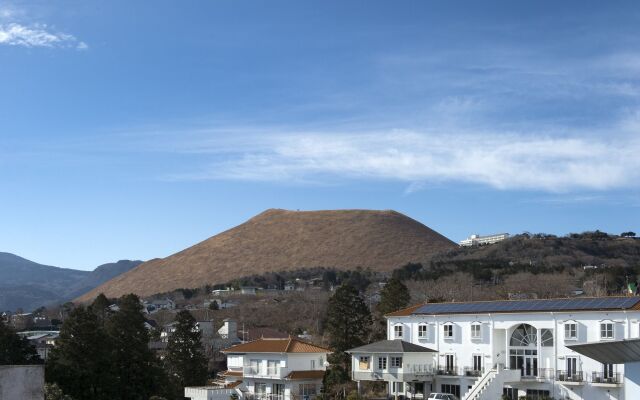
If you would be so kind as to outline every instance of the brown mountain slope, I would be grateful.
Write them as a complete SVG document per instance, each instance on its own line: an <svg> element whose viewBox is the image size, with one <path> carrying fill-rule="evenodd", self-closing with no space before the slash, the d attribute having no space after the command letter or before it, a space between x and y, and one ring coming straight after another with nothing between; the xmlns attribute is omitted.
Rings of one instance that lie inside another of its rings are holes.
<svg viewBox="0 0 640 400"><path fill-rule="evenodd" d="M423 262L436 252L455 247L453 242L422 224L396 211L347 210L303 212L271 209L256 216L244 223L166 258L148 261L83 295L78 301L90 300L103 291L109 298L132 292L144 296L181 288L195 288L208 284L223 283L241 277L273 271L281 271L315 267L332 267L342 269L354 269L359 266L378 271L390 271L409 262Z"/></svg>

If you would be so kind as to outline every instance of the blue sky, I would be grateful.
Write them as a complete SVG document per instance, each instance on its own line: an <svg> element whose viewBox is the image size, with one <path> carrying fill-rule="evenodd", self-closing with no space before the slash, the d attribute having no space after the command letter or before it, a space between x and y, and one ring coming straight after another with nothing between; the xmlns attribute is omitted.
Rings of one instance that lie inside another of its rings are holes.
<svg viewBox="0 0 640 400"><path fill-rule="evenodd" d="M267 1L130 2L126 1L0 2L0 248L42 263L85 269L118 259L163 257L240 223L267 208L312 210L345 208L396 209L457 241L472 233L532 231L561 234L594 229L618 232L640 229L640 8L636 2L599 2L321 1Z"/></svg>

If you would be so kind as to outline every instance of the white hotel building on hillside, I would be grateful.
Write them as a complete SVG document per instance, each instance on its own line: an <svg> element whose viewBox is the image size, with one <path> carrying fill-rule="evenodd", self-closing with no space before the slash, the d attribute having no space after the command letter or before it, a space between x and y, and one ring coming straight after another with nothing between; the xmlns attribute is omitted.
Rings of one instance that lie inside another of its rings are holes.
<svg viewBox="0 0 640 400"><path fill-rule="evenodd" d="M426 398L430 392L447 392L467 400L496 400L505 395L512 400L527 395L532 397L579 400L636 400L624 398L623 381L624 365L603 364L573 351L568 346L584 343L605 342L640 337L640 297L603 297L544 300L501 301L455 303L430 303L415 306L387 315L388 340L375 343L351 350L353 379L357 381L387 381L389 395L400 395L410 398Z"/></svg>

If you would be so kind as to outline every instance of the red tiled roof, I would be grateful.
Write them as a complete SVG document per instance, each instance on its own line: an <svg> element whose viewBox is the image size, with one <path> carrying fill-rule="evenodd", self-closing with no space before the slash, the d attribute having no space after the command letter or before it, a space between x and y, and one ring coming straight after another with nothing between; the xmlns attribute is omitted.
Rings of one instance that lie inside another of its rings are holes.
<svg viewBox="0 0 640 400"><path fill-rule="evenodd" d="M237 376L241 377L243 376L243 372L241 371L234 371L226 370L228 371L225 371L220 375L225 376Z"/></svg>
<svg viewBox="0 0 640 400"><path fill-rule="evenodd" d="M293 371L289 373L286 377L287 379L294 380L320 379L323 379L325 371L321 370L311 370L307 371Z"/></svg>
<svg viewBox="0 0 640 400"><path fill-rule="evenodd" d="M331 353L332 351L328 349L290 337L287 339L259 339L254 341L233 346L222 351L224 353Z"/></svg>

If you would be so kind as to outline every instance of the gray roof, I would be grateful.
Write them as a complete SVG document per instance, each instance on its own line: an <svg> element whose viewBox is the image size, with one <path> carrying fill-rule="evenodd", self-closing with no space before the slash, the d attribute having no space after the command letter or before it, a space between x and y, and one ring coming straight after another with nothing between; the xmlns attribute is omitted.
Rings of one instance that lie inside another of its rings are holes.
<svg viewBox="0 0 640 400"><path fill-rule="evenodd" d="M579 353L602 363L617 364L621 364L629 362L640 362L640 339L631 339L627 340L581 344L566 346Z"/></svg>
<svg viewBox="0 0 640 400"><path fill-rule="evenodd" d="M436 350L407 342L400 339L393 340L384 340L358 347L347 351L349 353L407 353L436 352Z"/></svg>
<svg viewBox="0 0 640 400"><path fill-rule="evenodd" d="M605 297L583 298L546 299L524 300L505 300L451 303L427 303L413 310L412 314L466 314L489 313L510 313L533 312L568 311L622 310L632 309L640 304L640 297L635 296L633 297Z"/></svg>

